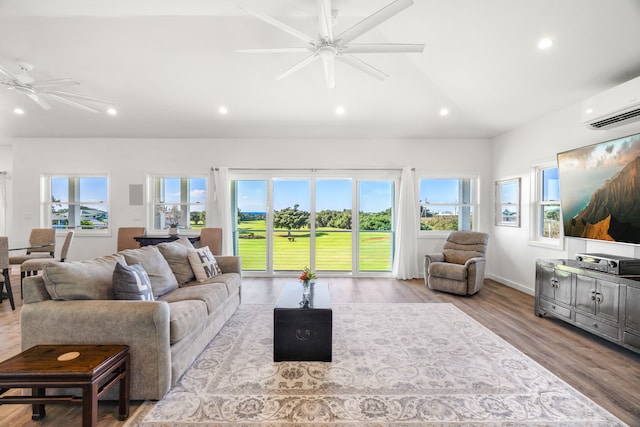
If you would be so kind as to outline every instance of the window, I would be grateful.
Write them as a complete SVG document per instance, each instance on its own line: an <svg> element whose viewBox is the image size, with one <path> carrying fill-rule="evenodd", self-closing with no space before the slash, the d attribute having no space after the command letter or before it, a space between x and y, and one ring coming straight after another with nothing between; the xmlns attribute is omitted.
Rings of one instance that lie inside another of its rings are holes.
<svg viewBox="0 0 640 427"><path fill-rule="evenodd" d="M473 230L474 190L474 180L469 178L421 178L419 190L420 200L420 230L427 231Z"/></svg>
<svg viewBox="0 0 640 427"><path fill-rule="evenodd" d="M505 226L520 227L520 178L515 178L506 180L496 181L495 188L495 200L496 204L495 211L495 224L501 226Z"/></svg>
<svg viewBox="0 0 640 427"><path fill-rule="evenodd" d="M181 229L191 229L195 230L204 228L206 224L207 190L207 180L206 176L196 177L161 177L157 176L152 178L153 195L151 216L152 220L151 231L161 231L176 226Z"/></svg>
<svg viewBox="0 0 640 427"><path fill-rule="evenodd" d="M257 171L234 176L231 183L232 215L235 219L234 242L235 253L242 257L242 270L250 274L274 274L297 275L306 265L318 272L330 272L340 275L356 274L360 275L390 273L393 263L393 249L396 172L382 172L380 177L353 171L341 171L340 176L335 176L333 171L315 171L306 175L301 171L283 171L273 174L269 171Z"/></svg>
<svg viewBox="0 0 640 427"><path fill-rule="evenodd" d="M533 187L531 192L532 196L532 241L547 245L558 246L562 244L561 218L558 175L558 170L556 166L539 166L532 168L531 176Z"/></svg>
<svg viewBox="0 0 640 427"><path fill-rule="evenodd" d="M74 176L48 175L43 177L43 213L44 223L54 228L62 230L73 229L78 233L97 234L105 234L109 232L109 180L107 176Z"/></svg>

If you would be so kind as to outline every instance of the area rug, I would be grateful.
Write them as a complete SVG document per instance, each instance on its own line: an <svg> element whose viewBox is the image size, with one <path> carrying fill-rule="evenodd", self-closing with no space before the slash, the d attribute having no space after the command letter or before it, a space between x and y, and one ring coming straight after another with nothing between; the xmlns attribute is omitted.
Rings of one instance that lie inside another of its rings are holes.
<svg viewBox="0 0 640 427"><path fill-rule="evenodd" d="M273 307L264 305L243 305L162 401L148 404L136 425L143 427L198 426L418 426L460 425L471 426L624 426L622 422L471 318L451 304L337 304L333 306L333 362L273 362Z"/></svg>

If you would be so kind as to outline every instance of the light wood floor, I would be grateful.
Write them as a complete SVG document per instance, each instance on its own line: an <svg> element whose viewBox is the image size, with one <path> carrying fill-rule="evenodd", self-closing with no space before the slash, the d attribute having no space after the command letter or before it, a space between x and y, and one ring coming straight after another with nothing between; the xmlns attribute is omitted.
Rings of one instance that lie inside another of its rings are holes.
<svg viewBox="0 0 640 427"><path fill-rule="evenodd" d="M530 296L487 279L483 290L472 297L461 297L432 291L426 288L422 280L401 281L390 279L373 279L329 278L328 282L333 303L397 303L450 302L578 390L631 426L640 426L640 355L614 345L555 319L536 317L533 312L534 299ZM29 405L0 405L0 426L38 426L81 425L81 407L53 403L47 406L47 417L39 422L31 421ZM14 278L18 308L13 313L6 299L0 306L0 361L20 352L19 325L19 276ZM274 304L283 285L292 279L271 279L243 278L242 304ZM100 402L99 426L119 426L124 423L117 421L117 406L109 402ZM132 413L139 406L140 402L132 402Z"/></svg>

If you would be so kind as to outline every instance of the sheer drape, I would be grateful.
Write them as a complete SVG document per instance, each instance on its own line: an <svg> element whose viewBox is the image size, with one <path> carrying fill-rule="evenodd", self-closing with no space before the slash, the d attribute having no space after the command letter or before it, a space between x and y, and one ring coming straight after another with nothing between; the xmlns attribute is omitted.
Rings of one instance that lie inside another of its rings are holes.
<svg viewBox="0 0 640 427"><path fill-rule="evenodd" d="M398 215L396 231L394 260L393 267L393 277L405 280L419 277L419 269L417 257L417 236L419 228L418 205L416 200L414 170L409 167L404 167L402 173L400 187L398 209Z"/></svg>
<svg viewBox="0 0 640 427"><path fill-rule="evenodd" d="M213 197L213 206L214 218L210 223L212 227L219 227L223 229L222 248L222 255L233 255L233 241L230 200L230 185L228 169L227 167L212 168L211 174L212 176L213 189L212 193Z"/></svg>

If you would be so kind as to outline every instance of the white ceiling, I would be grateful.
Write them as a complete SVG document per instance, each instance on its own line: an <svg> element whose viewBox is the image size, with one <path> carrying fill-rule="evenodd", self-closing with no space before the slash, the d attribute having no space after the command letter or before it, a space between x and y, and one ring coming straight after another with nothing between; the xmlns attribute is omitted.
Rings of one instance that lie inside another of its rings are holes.
<svg viewBox="0 0 640 427"><path fill-rule="evenodd" d="M52 100L53 110L47 112L23 95L0 88L0 135L15 137L151 137L340 138L456 138L493 136L640 75L640 0L415 0L415 4L359 38L354 42L425 43L424 53L362 55L358 56L391 76L382 82L340 63L336 65L336 89L326 89L320 63L314 63L280 82L274 78L307 54L239 54L235 49L302 46L301 41L237 9L238 0L0 0L0 64L18 74L17 61L31 62L35 68L31 75L37 80L71 77L81 83L68 91L113 100L119 115L93 114ZM317 35L316 2L312 0L243 0L247 4L313 36ZM333 8L339 10L335 26L338 33L386 5L392 0L333 0ZM555 39L554 48L541 52L535 45L543 35ZM220 105L228 106L229 114L221 117L217 112ZM343 116L336 116L335 109L340 104L347 110ZM21 117L12 112L18 105L26 111ZM451 111L444 119L438 113L443 106Z"/></svg>

